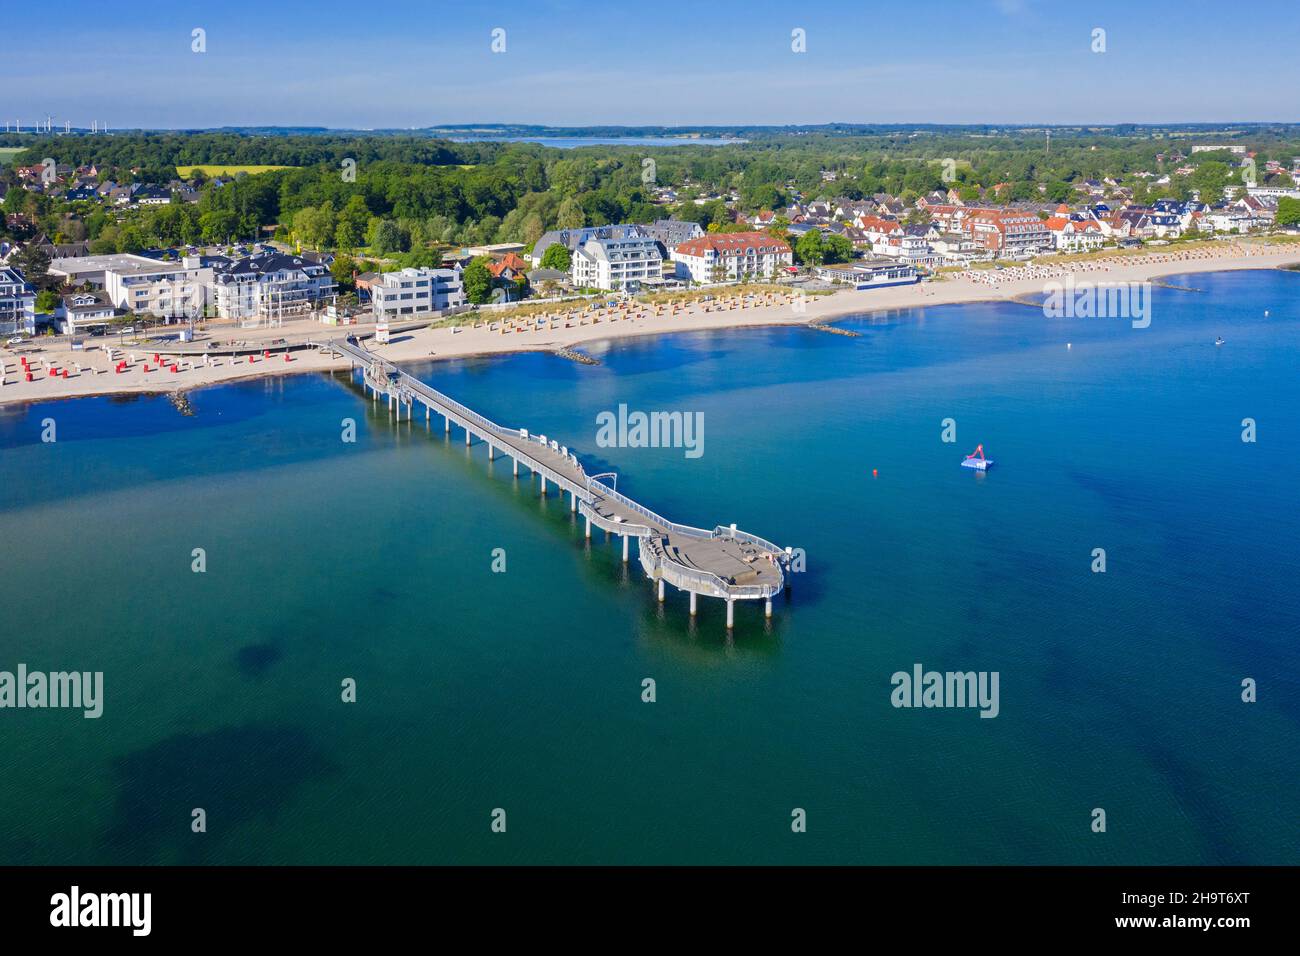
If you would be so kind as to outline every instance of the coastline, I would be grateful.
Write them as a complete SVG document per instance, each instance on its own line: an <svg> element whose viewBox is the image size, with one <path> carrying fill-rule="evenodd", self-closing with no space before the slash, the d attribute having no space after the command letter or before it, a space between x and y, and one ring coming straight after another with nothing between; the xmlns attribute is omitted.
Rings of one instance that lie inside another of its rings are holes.
<svg viewBox="0 0 1300 956"><path fill-rule="evenodd" d="M449 327L401 333L389 345L371 347L394 363L426 362L578 347L596 342L667 333L817 324L859 314L931 306L1020 300L1043 292L1045 283L1073 275L1076 282L1152 282L1166 275L1283 268L1300 262L1300 246L1233 245L1218 254L1218 250L1095 259L1052 266L1014 267L999 272L967 271L936 282L808 297L801 312L784 303L706 312L698 303L675 315L650 316L562 328L533 330L505 335L487 328ZM4 382L0 390L0 406L122 394L161 395L279 375L327 371L348 366L347 361L309 350L295 353L289 362L280 353L248 363L225 360L213 367L182 362L179 373L134 368L123 374L114 373L103 348L74 353L67 344L57 349L28 354L42 365L69 369L69 378L38 374L31 383L20 380L20 356L11 352L0 353ZM369 331L370 326L331 328L308 321L284 327L238 331L248 341L283 339L300 342ZM718 292L721 299L732 294L736 286ZM136 356L144 357L145 347L135 347Z"/></svg>

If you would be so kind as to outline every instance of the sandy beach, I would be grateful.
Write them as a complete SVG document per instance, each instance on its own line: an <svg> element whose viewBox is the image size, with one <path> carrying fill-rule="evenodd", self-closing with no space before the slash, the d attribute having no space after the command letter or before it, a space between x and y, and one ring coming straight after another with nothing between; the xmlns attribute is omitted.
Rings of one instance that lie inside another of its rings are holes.
<svg viewBox="0 0 1300 956"><path fill-rule="evenodd" d="M545 351L632 336L714 329L819 323L854 314L967 302L1008 300L1043 294L1045 284L1073 276L1075 282L1142 282L1173 274L1282 267L1300 261L1300 246L1244 243L1218 244L1188 251L1095 259L1052 266L1027 266L949 274L943 281L805 297L760 293L746 302L743 287L722 287L715 302L676 306L636 306L530 324L525 331L502 331L502 315L491 315L478 327L446 327L395 333L390 344L371 346L393 362L414 362L524 351ZM348 361L307 349L284 355L284 345L271 345L279 340L294 344L373 332L373 325L330 327L304 320L273 328L213 330L216 337L265 344L265 352L239 358L215 357L206 365L202 357L185 357L172 362L143 345L119 348L115 338L86 339L86 349L74 351L68 342L45 347L40 339L0 352L3 369L0 405L107 394L185 391L246 378L346 368Z"/></svg>

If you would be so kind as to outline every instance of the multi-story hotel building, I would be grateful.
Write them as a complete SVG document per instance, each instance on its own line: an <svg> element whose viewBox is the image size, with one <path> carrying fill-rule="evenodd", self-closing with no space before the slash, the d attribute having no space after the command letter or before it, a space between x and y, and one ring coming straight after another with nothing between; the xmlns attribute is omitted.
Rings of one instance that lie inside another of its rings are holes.
<svg viewBox="0 0 1300 956"><path fill-rule="evenodd" d="M201 265L198 257L188 257L179 262L167 262L135 256L123 256L120 261L107 266L103 272L103 289L113 306L138 314L147 313L166 320L203 317L208 287L214 271Z"/></svg>
<svg viewBox="0 0 1300 956"><path fill-rule="evenodd" d="M792 253L788 243L762 232L713 233L679 244L672 251L671 258L677 265L677 276L702 283L748 278L769 278L792 263Z"/></svg>
<svg viewBox="0 0 1300 956"><path fill-rule="evenodd" d="M0 268L0 334L9 335L24 332L33 332L35 324L35 292L33 287L25 281L23 274L15 268Z"/></svg>
<svg viewBox="0 0 1300 956"><path fill-rule="evenodd" d="M1033 253L1050 248L1053 244L1051 233L1036 213L1013 210L980 210L973 213L966 221L966 229L977 244L984 248L997 253L1010 256Z"/></svg>
<svg viewBox="0 0 1300 956"><path fill-rule="evenodd" d="M217 265L213 270L211 285L211 305L217 317L239 319L261 318L274 321L295 315L302 315L335 298L337 287L327 265L308 258L275 251L264 251L248 257Z"/></svg>
<svg viewBox="0 0 1300 956"><path fill-rule="evenodd" d="M1052 234L1035 212L1022 210L948 205L927 206L933 223L943 232L963 233L968 236L982 249L1004 255L1027 254L1051 248L1053 244Z"/></svg>
<svg viewBox="0 0 1300 956"><path fill-rule="evenodd" d="M454 269L407 268L383 274L372 283L370 288L374 314L378 320L433 313L463 306L466 301L460 272Z"/></svg>
<svg viewBox="0 0 1300 956"><path fill-rule="evenodd" d="M573 251L571 265L571 280L574 286L622 291L650 280L659 281L662 277L662 258L657 241L645 234L616 237L590 237Z"/></svg>

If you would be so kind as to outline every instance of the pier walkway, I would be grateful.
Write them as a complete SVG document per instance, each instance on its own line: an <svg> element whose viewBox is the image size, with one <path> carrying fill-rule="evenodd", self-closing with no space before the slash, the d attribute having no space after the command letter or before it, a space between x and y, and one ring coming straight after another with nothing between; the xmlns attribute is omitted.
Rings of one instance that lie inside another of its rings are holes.
<svg viewBox="0 0 1300 956"><path fill-rule="evenodd" d="M590 539L592 526L622 537L624 563L629 562L629 540L637 539L639 560L647 575L656 583L658 601L664 601L666 583L690 594L690 614L696 614L698 595L718 598L727 602L727 628L733 628L735 600L764 600L766 617L772 614L772 598L783 589L791 552L731 526L719 526L710 531L672 522L617 491L615 485L603 482L613 474L588 475L574 453L556 440L518 428L505 428L397 368L394 364L367 349L355 336L318 343L317 347L348 358L353 369L361 368L363 385L376 403L382 394L400 419L404 410L409 421L416 403L424 406L426 423L434 413L443 419L447 434L454 426L464 430L466 446L475 438L487 444L490 461L499 453L512 457L516 477L521 464L541 478L541 495L548 494L548 482L569 495L570 509L586 518L585 535Z"/></svg>

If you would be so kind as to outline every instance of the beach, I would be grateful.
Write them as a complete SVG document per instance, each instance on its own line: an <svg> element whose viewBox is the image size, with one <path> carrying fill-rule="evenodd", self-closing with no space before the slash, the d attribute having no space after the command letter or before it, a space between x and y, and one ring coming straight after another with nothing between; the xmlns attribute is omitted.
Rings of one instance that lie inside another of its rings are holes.
<svg viewBox="0 0 1300 956"><path fill-rule="evenodd" d="M503 314L486 313L479 326L424 328L396 333L388 344L369 343L377 353L394 362L414 362L528 351L551 351L620 338L686 331L822 323L850 315L909 308L1042 296L1046 285L1073 276L1074 282L1123 283L1153 281L1167 275L1215 271L1280 268L1300 261L1300 246L1272 246L1242 242L1171 253L1106 257L1046 266L1034 265L953 273L942 281L809 296L756 292L750 300L743 286L720 287L713 302L603 309L596 315L561 317L518 331L502 331ZM249 329L222 328L215 334L224 341L233 336L262 350L241 357L215 356L206 362L200 354L171 360L148 345L118 347L114 337L85 339L86 348L74 351L66 338L47 348L37 339L0 353L3 370L0 405L109 394L150 394L185 391L248 378L347 368L348 360L310 349L286 352L285 346L374 333L374 325L330 327L306 319L278 326Z"/></svg>

